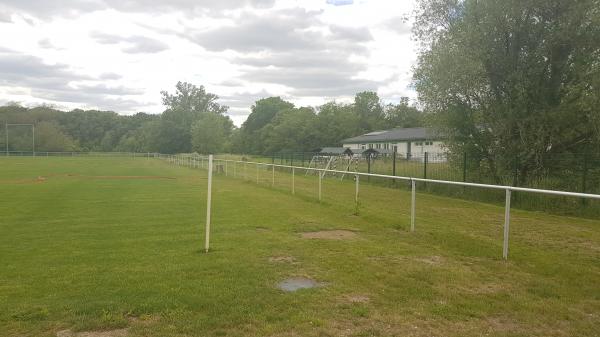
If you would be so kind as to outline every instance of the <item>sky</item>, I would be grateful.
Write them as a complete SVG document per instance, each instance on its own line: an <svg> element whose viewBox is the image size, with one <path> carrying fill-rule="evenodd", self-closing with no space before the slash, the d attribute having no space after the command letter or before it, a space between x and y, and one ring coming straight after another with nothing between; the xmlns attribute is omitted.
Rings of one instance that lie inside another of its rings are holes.
<svg viewBox="0 0 600 337"><path fill-rule="evenodd" d="M48 104L64 110L76 108L110 110L123 114L133 114L137 112L160 113L165 109L161 102L161 91L173 92L177 81L183 81L204 86L208 91L219 96L219 103L229 106L228 114L237 126L245 120L253 103L262 97L279 96L299 106L318 106L329 101L350 102L358 91L376 91L385 102L394 103L404 96L414 99L416 95L411 86L412 67L416 61L416 44L411 38L409 17L413 10L414 0L171 0L0 0L0 104L15 102L28 106Z"/></svg>

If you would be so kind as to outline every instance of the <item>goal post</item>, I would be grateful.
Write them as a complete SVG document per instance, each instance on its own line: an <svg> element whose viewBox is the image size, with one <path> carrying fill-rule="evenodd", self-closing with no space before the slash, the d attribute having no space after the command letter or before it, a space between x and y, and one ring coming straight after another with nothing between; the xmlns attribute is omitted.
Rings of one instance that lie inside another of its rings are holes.
<svg viewBox="0 0 600 337"><path fill-rule="evenodd" d="M19 127L26 126L31 127L32 133L32 138L31 142L32 146L32 155L35 156L35 124L12 123L11 123L5 123L5 152L6 156L10 156L9 139L9 127Z"/></svg>

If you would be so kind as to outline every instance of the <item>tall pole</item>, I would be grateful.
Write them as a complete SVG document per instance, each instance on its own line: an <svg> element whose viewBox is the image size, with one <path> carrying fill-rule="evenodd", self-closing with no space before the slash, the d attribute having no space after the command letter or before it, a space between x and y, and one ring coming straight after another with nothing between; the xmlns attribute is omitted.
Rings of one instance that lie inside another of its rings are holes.
<svg viewBox="0 0 600 337"><path fill-rule="evenodd" d="M508 251L509 245L508 247L509 235L510 220L511 194L511 190L506 188L505 214L504 230L503 251L503 258L506 260L508 257Z"/></svg>
<svg viewBox="0 0 600 337"><path fill-rule="evenodd" d="M208 161L208 179L207 202L206 220L205 235L205 252L209 251L210 234L211 214L211 205L212 183L212 175L213 155L211 154Z"/></svg>
<svg viewBox="0 0 600 337"><path fill-rule="evenodd" d="M415 226L415 221L416 201L416 182L413 180L411 180L412 189L411 198L411 232L414 232Z"/></svg>

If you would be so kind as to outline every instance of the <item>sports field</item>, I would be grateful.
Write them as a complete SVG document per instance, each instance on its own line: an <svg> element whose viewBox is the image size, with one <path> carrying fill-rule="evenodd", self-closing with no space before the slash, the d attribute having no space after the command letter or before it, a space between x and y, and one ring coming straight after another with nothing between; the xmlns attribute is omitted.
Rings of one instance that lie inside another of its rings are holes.
<svg viewBox="0 0 600 337"><path fill-rule="evenodd" d="M274 188L269 170L237 172L237 178L215 175L213 183L213 220L210 253L203 253L207 171L172 165L159 159L131 158L21 158L0 158L0 336L116 337L121 336L535 336L600 336L600 221L512 210L509 261L502 260L503 207L418 193L416 232L409 232L410 192L361 184L360 207L354 207L354 185L330 179L323 183L323 202L316 201L316 176L296 176L296 196L290 193L290 175L278 171ZM301 277L316 281L317 287L288 293L277 287L282 280Z"/></svg>

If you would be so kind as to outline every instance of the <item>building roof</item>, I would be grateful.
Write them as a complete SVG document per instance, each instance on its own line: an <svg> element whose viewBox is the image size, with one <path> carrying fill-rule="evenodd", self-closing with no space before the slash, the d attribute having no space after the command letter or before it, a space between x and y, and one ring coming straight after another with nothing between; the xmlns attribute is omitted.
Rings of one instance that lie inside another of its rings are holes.
<svg viewBox="0 0 600 337"><path fill-rule="evenodd" d="M346 144L351 143L360 143L379 142L396 141L429 140L441 139L432 129L420 127L421 128L399 128L387 130L376 131L350 138L342 140L342 143Z"/></svg>
<svg viewBox="0 0 600 337"><path fill-rule="evenodd" d="M352 152L349 148L341 147L326 147L321 149L320 153L325 154L341 155L342 154L352 154Z"/></svg>

